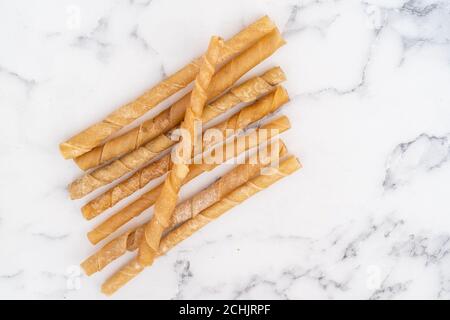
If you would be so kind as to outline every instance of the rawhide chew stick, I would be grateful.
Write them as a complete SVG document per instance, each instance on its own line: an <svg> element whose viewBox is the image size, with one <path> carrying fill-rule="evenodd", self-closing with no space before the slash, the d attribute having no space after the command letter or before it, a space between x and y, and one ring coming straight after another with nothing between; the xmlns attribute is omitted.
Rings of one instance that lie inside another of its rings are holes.
<svg viewBox="0 0 450 320"><path fill-rule="evenodd" d="M169 134L163 134L154 139L143 146L113 162L84 175L70 184L69 191L71 199L78 199L86 195L100 187L109 183L140 167L174 145L176 142L170 139ZM253 104L244 108L238 113L214 127L226 134L229 131L243 129L251 123L260 120L261 118L274 111L289 100L286 90L279 85L274 91L258 100ZM212 141L208 146L208 141L204 145L204 150L212 145L216 141Z"/></svg>
<svg viewBox="0 0 450 320"><path fill-rule="evenodd" d="M262 156L257 158L254 165L248 156L245 163L237 166L211 185L190 198L177 205L172 218L170 225L166 231L170 230L175 226L195 216L203 210L219 201L232 191L260 174L261 168L268 166L273 159L268 157L264 160ZM122 255L127 251L132 251L136 249L144 233L144 225L142 225L121 235L108 243L96 253L85 260L81 265L87 274L90 275L101 270L107 265ZM278 148L278 154L274 156L279 158L283 157L287 152L284 144L280 139L274 143L268 146L268 154L272 156L271 147Z"/></svg>
<svg viewBox="0 0 450 320"><path fill-rule="evenodd" d="M201 133L196 125L197 123L201 123L202 113L207 100L207 91L218 60L218 56L220 48L224 43L216 37L212 37L205 57L195 81L191 96L190 104L186 110L184 120L181 125L181 129L186 131L188 136L182 136L181 141L176 148L182 148L182 144L189 143L188 150L183 150L183 153L177 153L180 157L179 161L174 163L172 167L168 173L163 185L162 190L155 202L154 214L150 220L145 226L144 231L144 237L145 241L141 241L138 252L138 259L140 264L147 266L152 264L156 255L163 232L168 226L177 202L179 190L189 172L189 162L193 155L194 145L197 136Z"/></svg>
<svg viewBox="0 0 450 320"><path fill-rule="evenodd" d="M114 232L126 223L140 214L145 210L151 207L160 193L162 188L162 183L156 187L152 189L130 204L107 219L88 233L88 238L92 244L96 244ZM281 117L265 126L245 136L236 137L231 141L224 145L220 146L221 150L218 154L225 155L224 162L256 146L263 144L278 134L287 130L290 126L288 119L285 117ZM209 157L205 158L203 163L190 165L190 171L184 182L186 183L204 172L214 170L220 163L215 162L214 155L210 155ZM268 130L265 135L260 135L261 130ZM232 146L233 152L227 152ZM212 154L217 154L214 151Z"/></svg>
<svg viewBox="0 0 450 320"><path fill-rule="evenodd" d="M165 236L160 243L159 252L160 255L164 254L176 245L190 236L205 225L260 191L268 187L277 181L291 174L301 168L301 163L293 155L280 163L279 168L271 168L271 173L267 175L260 175L243 185L239 187L215 204L205 209L199 214L188 220Z"/></svg>
<svg viewBox="0 0 450 320"><path fill-rule="evenodd" d="M105 166L97 169L74 182L69 189L70 193L72 199L78 199L98 188L115 180L137 168L158 155L169 147L175 143L166 134L162 134L135 150ZM221 83L226 83L225 87L232 86L234 75L240 70L246 72L271 54L285 42L276 28L275 30L264 37L254 45L233 60L220 70L227 70L221 78L217 85L222 87Z"/></svg>
<svg viewBox="0 0 450 320"><path fill-rule="evenodd" d="M161 241L158 251L158 255L164 254L176 245L187 238L207 224L260 191L267 188L279 180L291 174L301 168L300 162L294 157L290 157L282 162L278 168L274 168L271 175L262 175L258 176L242 186L236 189L218 202L187 221L174 230L168 233ZM138 258L136 257L105 281L102 287L102 292L107 295L111 295L141 272L145 267L140 264Z"/></svg>
<svg viewBox="0 0 450 320"><path fill-rule="evenodd" d="M194 80L198 72L202 59L198 58L192 62L147 91L135 100L119 108L110 114L103 120L91 126L59 145L62 156L67 159L76 157L82 155L100 144L112 134L143 115L167 98L185 87ZM277 27L273 23L266 15L241 31L225 43L221 51L218 64L220 64L226 61L235 55L245 50Z"/></svg>
<svg viewBox="0 0 450 320"><path fill-rule="evenodd" d="M206 171L210 171L220 164L208 158L214 158L215 154L224 155L223 160L224 162L238 155L243 152L269 140L276 134L281 133L290 128L290 124L287 116L283 116L264 125L259 129L249 134L236 136L233 140L204 154L203 163L191 165L189 174L185 181L186 183L197 176L194 173L200 174ZM143 187L155 178L164 174L170 169L170 155L167 155L158 160L137 171L135 174L86 204L81 209L84 217L89 220L97 216L101 213L113 206L121 200ZM89 238L94 244L101 240L127 221L152 205L160 186L158 186L144 194L138 199L108 219L88 234ZM225 151L233 148L233 155ZM269 135L263 135L259 133L264 131ZM116 226L110 232L112 224ZM105 225L111 225L107 229ZM101 239L97 241L93 241L93 239ZM132 212L132 214L121 212ZM111 224L113 220L117 223ZM124 218L117 217L122 215Z"/></svg>
<svg viewBox="0 0 450 320"><path fill-rule="evenodd" d="M139 244L142 239L144 230L144 225L142 225L137 228L132 229L124 233L110 241L95 253L90 256L82 262L80 266L81 266L85 273L89 276L101 270L116 259L123 255L127 250L132 251L136 250Z"/></svg>
<svg viewBox="0 0 450 320"><path fill-rule="evenodd" d="M114 138L82 155L74 159L76 163L81 169L86 170L95 167L135 149L159 135L173 128L182 121L187 106L190 100L190 93L189 93L153 118L144 122L138 126L119 136ZM202 117L202 121L206 123L220 114L225 112L231 108L242 102L250 102L263 95L269 92L278 84L285 80L285 76L281 68L276 67L269 70L260 76L255 77L233 88L227 93L205 107ZM228 83L217 80L226 75L219 70L213 77L211 81L211 85L216 91L207 90L208 100L213 99L228 88L220 86L215 86L214 83L219 81L223 86ZM236 80L242 75L236 71L234 74Z"/></svg>
<svg viewBox="0 0 450 320"><path fill-rule="evenodd" d="M162 184L141 195L138 199L137 199L110 217L94 229L88 233L89 240L94 244L105 238L124 224L140 214L154 204L161 190ZM224 161L270 139L275 135L284 131L290 128L290 124L287 117L283 116L262 126L260 130L245 136L238 137L215 150L221 150L220 154L224 155L229 155L229 158L225 158ZM244 118L239 116L247 113L255 117L252 122L260 119L268 113L277 109L276 105L270 109L258 108L256 103L255 105L246 107L230 119L224 122L233 124L240 123L235 119ZM216 165L210 165L204 164L214 162L205 158L205 163L199 165L193 164L190 168L190 173L185 180L186 183L194 178L203 172L214 169ZM232 126L220 125L218 127L223 129L222 132L227 133L226 128L236 128ZM233 143L235 147L233 154L225 152ZM86 216L94 211L82 212ZM267 133L267 137L259 133L263 131ZM284 99L278 99L279 102L278 107ZM239 125L248 125L245 121ZM256 111L262 111L261 115ZM235 129L243 129L239 127ZM254 139L255 135L258 139ZM286 96L286 102L288 97Z"/></svg>
<svg viewBox="0 0 450 320"><path fill-rule="evenodd" d="M175 209L168 227L169 230L183 222L195 216L221 199L236 188L260 174L262 168L284 156L287 152L284 143L279 140L266 147L267 156L263 157L259 157L257 162L251 158L245 163L237 166L206 188L202 190L189 199L182 202Z"/></svg>
<svg viewBox="0 0 450 320"><path fill-rule="evenodd" d="M283 71L278 66L269 70L259 77L255 77L234 88L211 104L206 106L203 111L202 118L203 123L208 122L241 102L249 102L253 101L258 97L271 91L275 85L285 79ZM168 156L156 162L149 164L136 172L129 178L106 191L82 207L83 216L87 219L91 219L102 212L111 207L119 201L146 185L149 182L167 171L167 166L169 165ZM90 153L86 153L84 156Z"/></svg>

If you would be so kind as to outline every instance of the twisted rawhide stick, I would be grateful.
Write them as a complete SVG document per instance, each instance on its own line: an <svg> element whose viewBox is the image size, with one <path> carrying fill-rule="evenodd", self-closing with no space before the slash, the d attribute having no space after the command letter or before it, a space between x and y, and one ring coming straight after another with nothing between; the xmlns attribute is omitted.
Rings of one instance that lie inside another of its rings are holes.
<svg viewBox="0 0 450 320"><path fill-rule="evenodd" d="M143 115L148 111L170 96L174 94L192 82L198 73L202 59L198 58L149 90L132 102L121 107L116 110L101 121L93 125L59 145L62 156L67 159L79 156L89 151L100 144L112 134ZM219 64L223 63L235 55L245 50L266 35L276 28L273 22L266 16L253 23L226 42L220 53Z"/></svg>
<svg viewBox="0 0 450 320"><path fill-rule="evenodd" d="M89 220L95 217L106 210L143 187L153 180L169 171L172 163L170 160L171 155L169 154L156 161L140 169L127 179L121 182L89 202L81 208L84 217ZM243 136L237 137L225 145L220 147L220 154L230 158L223 158L223 161L227 161L228 159L236 156L241 152L245 151L243 147L252 148L258 143L264 142L262 139L266 141L271 138L271 134L275 132L281 133L291 127L289 121L286 117L282 117L263 126L262 131L258 130L257 139L252 141L253 136ZM200 172L196 167L201 166L209 169L211 160L205 159L202 164L192 164L189 171ZM225 151L233 147L234 155ZM190 173L186 182L194 177ZM265 132L270 135L264 136L259 132ZM219 153L218 149L215 154Z"/></svg>
<svg viewBox="0 0 450 320"><path fill-rule="evenodd" d="M259 175L261 170L272 162L284 156L287 152L284 143L279 140L274 143L269 145L267 152L270 156L265 159L257 158L257 161L252 165L252 158L247 158L246 163L237 166L211 185L198 193L191 198L182 202L176 207L169 226L166 231L170 230L177 225L184 222L200 213L200 212L218 202L232 191ZM85 260L81 265L87 274L90 275L101 270L107 265L122 255L128 250L133 251L142 238L144 229L144 224L139 227L125 233L111 241L96 253ZM272 148L278 149L276 154L272 154Z"/></svg>
<svg viewBox="0 0 450 320"><path fill-rule="evenodd" d="M158 251L158 255L164 254L176 245L187 238L210 222L216 219L226 212L255 194L273 184L277 181L291 174L301 168L300 162L294 157L290 157L279 164L279 168L274 168L271 175L261 175L253 179L244 185L236 189L218 202L187 221L174 230L168 233L161 241ZM139 262L138 258L135 258L104 282L102 286L102 292L107 295L111 295L128 282L139 274L145 267ZM122 241L126 245L128 245L125 236ZM134 249L133 244L131 244L130 249ZM142 241L144 241L144 237L141 233Z"/></svg>
<svg viewBox="0 0 450 320"><path fill-rule="evenodd" d="M177 147L182 147L182 143L189 143L189 150L183 150L183 154L176 153L181 156L180 161L174 163L171 169L168 173L161 192L155 203L154 214L148 223L145 225L144 234L145 241L141 242L138 252L138 261L144 266L148 266L152 264L156 255L163 232L168 226L177 202L178 197L178 193L184 180L189 172L189 162L193 155L193 147L196 137L202 132L197 132L197 128L196 123L201 123L203 109L207 100L207 92L210 81L214 73L218 58L220 47L224 44L216 37L212 37L210 44L202 65L195 81L191 96L191 101L184 118L181 128L187 131L189 141L185 141L186 137L183 137L181 142Z"/></svg>
<svg viewBox="0 0 450 320"><path fill-rule="evenodd" d="M226 144L221 146L221 150L217 153L213 152L211 156L204 158L203 164L194 164L190 165L190 171L184 182L186 183L204 172L213 170L222 162L234 157L254 147L264 143L280 133L288 129L290 125L286 117L282 117L247 135L238 137ZM88 237L91 243L96 244L114 232L129 221L139 215L154 204L162 188L161 184L147 192L137 199L107 219L102 223L88 233ZM226 155L225 159L221 156L220 161L214 162L216 159L215 154ZM227 152L232 146L233 152ZM267 134L259 134L265 130ZM213 150L218 152L218 149Z"/></svg>
<svg viewBox="0 0 450 320"><path fill-rule="evenodd" d="M125 154L139 147L159 135L173 128L183 120L186 108L190 100L190 93L189 93L153 118L144 122L138 126L119 136L114 138L84 154L74 159L76 163L81 169L86 170L102 164L112 159ZM269 92L278 84L285 80L285 76L281 68L276 67L269 70L260 76L252 78L244 83L233 88L227 93L205 107L202 117L203 124L207 122L242 102L250 102ZM211 86L216 91L208 90L208 100L215 98L226 89L227 82L222 82L220 78L232 75L236 80L241 76L244 69L240 72L229 73L225 74L227 68L223 68L224 71L218 71L213 77L211 81ZM216 86L215 83L220 83L220 86ZM239 61L239 58L234 60Z"/></svg>
<svg viewBox="0 0 450 320"><path fill-rule="evenodd" d="M69 185L69 191L71 199L77 199L86 195L100 187L109 183L140 167L177 143L169 137L170 133L159 136L138 149L103 167L97 169L87 174L76 180ZM263 117L279 108L290 99L284 87L278 86L274 91L258 100L253 104L244 108L229 119L215 126L214 129L221 131L226 135L229 131L243 129L249 124L259 120ZM218 141L206 141L204 147L210 147Z"/></svg>

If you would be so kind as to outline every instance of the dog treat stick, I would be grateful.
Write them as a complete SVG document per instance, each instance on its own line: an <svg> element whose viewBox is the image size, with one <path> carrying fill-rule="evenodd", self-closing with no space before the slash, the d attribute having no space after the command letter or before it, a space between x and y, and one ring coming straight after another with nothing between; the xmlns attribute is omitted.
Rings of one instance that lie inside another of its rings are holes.
<svg viewBox="0 0 450 320"><path fill-rule="evenodd" d="M89 220L97 216L120 201L143 187L154 179L166 173L170 167L170 155L167 155L139 170L129 178L120 183L86 204L81 209L84 217ZM282 133L291 127L288 118L283 116L260 127L269 134L267 136L259 135L260 129L254 132L250 135L241 136L237 136L231 141L226 144L214 149L216 154L224 155L223 160L224 162L251 148L255 147L257 143L262 143L270 139L275 132ZM185 182L189 181L194 178L193 172L201 173L205 171L209 171L220 164L216 162L213 167L211 164L214 160L204 159L203 164L192 164L190 168L190 172ZM105 229L100 226L93 231L93 235L98 232L103 235L110 232L105 233ZM149 194L154 191L150 191L142 196L151 200L155 198ZM233 147L234 154L227 153L226 151ZM146 206L140 206L143 210L147 208ZM115 220L115 215L109 219ZM258 138L253 140L253 135ZM130 210L136 213L136 210ZM137 200L138 204L141 201ZM97 236L92 238L99 238ZM95 241L94 244L99 241Z"/></svg>
<svg viewBox="0 0 450 320"><path fill-rule="evenodd" d="M84 154L74 159L76 163L81 169L86 170L104 163L112 159L127 153L137 148L160 134L168 131L180 123L184 116L185 111L190 99L190 93L189 93L169 107L153 118L144 122L120 136L114 138ZM269 70L260 76L255 77L232 89L226 94L204 108L204 112L201 119L205 123L216 117L217 115L226 111L242 102L250 102L263 95L269 92L278 84L285 80L285 76L281 68L276 67ZM225 88L214 86L218 79L225 76L220 70L212 77L211 84L217 92L207 91L208 101L218 96ZM241 73L235 73L235 78L239 77Z"/></svg>
<svg viewBox="0 0 450 320"><path fill-rule="evenodd" d="M144 194L139 198L130 204L107 219L94 229L88 233L88 238L92 244L96 244L108 236L129 221L139 215L145 210L151 207L160 193L162 188L162 183ZM225 155L223 162L240 154L254 147L264 143L278 134L287 130L290 126L288 119L284 116L264 126L248 135L237 137L225 145L219 146L222 150L217 154ZM214 162L214 155L205 158L201 164L191 164L190 171L184 182L186 183L204 172L214 170L220 163ZM261 130L268 130L266 135L260 135ZM226 151L231 149L230 146L234 147L232 153ZM216 152L211 153L216 154Z"/></svg>
<svg viewBox="0 0 450 320"><path fill-rule="evenodd" d="M71 198L76 199L80 198L96 189L113 181L139 167L156 156L161 152L175 143L166 134L162 134L135 150L105 166L97 169L74 182L69 189ZM220 70L227 70L217 83L217 86L224 87L230 87L234 82L234 75L239 71L243 71L242 75L260 62L269 56L279 47L285 43L279 32L275 30L263 38L254 45L233 60Z"/></svg>
<svg viewBox="0 0 450 320"><path fill-rule="evenodd" d="M159 249L159 255L164 254L176 245L190 236L195 232L211 221L217 218L240 203L284 177L291 174L301 168L301 163L293 156L292 156L281 162L279 168L271 168L271 174L267 175L260 175L254 178L249 182L236 189L225 197L220 201L204 210L199 214L188 220L177 228L167 234L161 242Z"/></svg>
<svg viewBox="0 0 450 320"><path fill-rule="evenodd" d="M99 271L100 271L113 261L123 255L127 250L132 251L136 250L139 244L143 237L144 225L142 225L137 228L128 231L117 237L109 242L95 253L82 262L81 266L86 274L89 276Z"/></svg>
<svg viewBox="0 0 450 320"><path fill-rule="evenodd" d="M105 238L124 224L140 214L154 204L156 199L161 191L162 186L161 184L142 195L137 199L110 217L94 229L88 233L88 237L91 242L95 244ZM266 124L260 128L263 130L258 130L250 135L235 137L235 139L215 150L221 150L221 155L226 155L225 161L253 147L270 139L277 134L285 131L290 128L290 124L288 118L283 116ZM212 161L205 159L204 163L198 165L194 164L190 166L190 172L188 176L185 180L186 183L205 171L209 171L215 168L218 164L209 165ZM261 119L267 111L259 115L255 113L250 112L248 113L257 116L254 120ZM252 105L240 111L244 113L255 109ZM227 152L228 148L234 144L236 146L232 154ZM84 212L85 217L92 217L93 211ZM224 122L237 123L231 119ZM267 132L266 136L259 134L263 131ZM240 118L239 113L231 118ZM262 111L260 108L256 110ZM220 126L223 128L228 126ZM255 135L258 139L254 139ZM273 111L275 109L268 109Z"/></svg>
<svg viewBox="0 0 450 320"><path fill-rule="evenodd" d="M141 116L167 98L185 87L194 80L198 72L202 59L198 58L158 84L130 103L120 107L101 121L93 125L59 145L62 156L67 159L77 157L87 152L101 143L112 134ZM266 16L252 24L237 34L225 43L221 51L218 63L220 64L226 61L235 55L245 50L266 35L276 28L273 22Z"/></svg>
<svg viewBox="0 0 450 320"><path fill-rule="evenodd" d="M301 168L300 162L293 156L280 163L279 168L273 168L272 175L260 175L242 186L236 189L221 200L167 234L161 242L158 251L158 255L164 254L176 245L187 238L207 224L258 192L269 187L277 181ZM145 268L136 257L105 281L102 287L102 292L107 295L111 295L141 272Z"/></svg>
<svg viewBox="0 0 450 320"><path fill-rule="evenodd" d="M228 93L224 95L211 104L205 107L202 116L203 123L208 122L231 108L241 102L249 102L266 93L272 91L274 85L284 80L284 74L278 66L271 69L259 77L255 77L234 88ZM167 165L169 164L168 157L165 157L159 161L148 165L134 173L131 177L111 188L82 207L83 214L86 219L90 219L107 209L111 207L116 203L144 186L150 181L166 172ZM83 157L89 154L88 152Z"/></svg>
<svg viewBox="0 0 450 320"><path fill-rule="evenodd" d="M177 225L195 216L205 209L218 202L232 191L260 174L260 169L268 165L271 159L260 159L255 164L251 164L248 157L246 163L238 166L233 169L211 185L177 206L172 217L170 225L166 231L168 231ZM121 235L108 243L96 253L89 257L81 264L86 273L90 275L102 269L111 262L124 254L127 250L132 251L136 249L143 235L143 225L140 226ZM283 142L279 140L278 142L267 147L278 147L279 150L278 157L283 157L287 152Z"/></svg>
<svg viewBox="0 0 450 320"><path fill-rule="evenodd" d="M286 155L287 151L283 142L278 140L274 143L268 145L266 150L268 155L264 160L262 156L257 160L259 161L248 160L247 163L239 165L224 175L218 180L189 199L184 201L177 206L173 214L168 227L169 230L183 222L195 216L203 210L209 207L224 197L236 188L260 174L261 169L276 160ZM277 152L273 153L271 152L273 147Z"/></svg>
<svg viewBox="0 0 450 320"><path fill-rule="evenodd" d="M87 174L76 180L69 185L69 190L71 199L78 199L88 194L96 189L109 183L140 167L157 156L162 152L173 146L176 142L170 139L168 135L163 134L143 146L103 167L97 169ZM276 110L283 104L289 100L286 90L280 86L271 93L263 97L251 105L244 108L236 115L214 127L214 128L226 133L230 129L236 130L245 128L249 124ZM205 146L210 148L210 145Z"/></svg>
<svg viewBox="0 0 450 320"><path fill-rule="evenodd" d="M189 172L189 167L188 163L193 156L194 144L197 137L201 132L196 124L201 122L203 110L207 100L207 91L217 62L220 47L224 43L220 43L218 39L213 37L211 41L203 63L197 76L195 81L190 100L190 104L186 110L184 120L181 125L181 129L186 131L188 137L182 136L180 143L177 145L176 150L180 149L183 153L177 152L180 157L179 161L175 162L168 173L163 185L162 190L155 202L154 214L150 220L145 226L144 231L144 237L145 241L141 241L138 252L138 259L140 264L147 266L152 264L156 255L163 232L168 226L177 202L179 190ZM181 148L188 143L188 147L184 150Z"/></svg>

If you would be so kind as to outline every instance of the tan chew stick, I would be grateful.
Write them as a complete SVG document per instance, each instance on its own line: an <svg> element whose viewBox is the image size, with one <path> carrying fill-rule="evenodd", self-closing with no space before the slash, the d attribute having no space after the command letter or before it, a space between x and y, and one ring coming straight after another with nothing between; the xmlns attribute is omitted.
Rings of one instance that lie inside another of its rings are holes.
<svg viewBox="0 0 450 320"><path fill-rule="evenodd" d="M149 182L166 172L169 164L169 155L152 164L150 164L140 169L127 179L106 191L102 194L92 200L82 207L82 213L86 219L91 219L102 212L111 207L116 203L144 186ZM255 99L262 94L272 91L273 84L283 81L285 75L279 67L275 67L266 72L260 77L256 77L249 80L237 87L232 89L230 93L224 95L213 103L205 107L203 112L202 119L204 123L216 117L226 111L240 102L249 102Z"/></svg>
<svg viewBox="0 0 450 320"><path fill-rule="evenodd" d="M110 217L92 231L88 233L89 240L94 244L100 241L116 230L121 226L140 214L154 204L161 191L162 184L141 195L138 199L137 199ZM274 134L283 132L290 127L289 120L285 117L281 117L263 126L261 129L268 133L267 138L260 134L261 131L258 131L258 137L262 139L261 143L270 139ZM258 142L251 135L247 135L241 140L237 138L237 149L235 155L256 146ZM187 182L199 175L202 172L213 169L213 167L201 165L198 166L194 165L189 169L192 170L185 181ZM263 113L258 115L256 111L248 113L257 117L253 119L259 120L270 111L261 109L255 109L258 111L263 111ZM243 112L254 110L252 106L240 110ZM238 119L240 113L231 118ZM225 122L237 123L230 119ZM230 144L226 143L223 147L227 148ZM246 143L241 145L242 140ZM225 151L221 154L227 154ZM247 125L245 123L240 125ZM227 128L227 126L221 126L223 127ZM277 108L268 110L273 110Z"/></svg>
<svg viewBox="0 0 450 320"><path fill-rule="evenodd" d="M113 181L139 167L175 143L169 139L168 134L162 134L135 150L105 166L97 169L74 182L69 189L71 198L76 199L80 198L96 189ZM274 52L277 48L285 43L278 31L279 30L275 30L269 34L225 66L221 71L225 69L228 70L216 85L221 87L224 82L226 87L231 86L234 82L234 75L239 71L247 71Z"/></svg>
<svg viewBox="0 0 450 320"><path fill-rule="evenodd" d="M221 163L242 153L256 146L263 144L278 134L287 130L290 126L288 119L286 117L282 117L245 136L235 137L235 139L226 144L221 146L222 150L217 154L225 155L223 161L215 162L217 153L213 152L211 156L205 158L203 164L191 164L189 174L183 183L186 183L204 172L213 170ZM107 219L88 233L88 238L92 244L96 244L114 232L129 221L134 218L153 205L162 188L161 184L147 192L124 208ZM232 152L227 152L231 147L234 147ZM266 134L261 134L263 130L267 130Z"/></svg>
<svg viewBox="0 0 450 320"><path fill-rule="evenodd" d="M268 175L260 175L230 193L220 201L204 210L199 214L188 220L177 228L167 234L162 240L160 244L159 253L161 255L166 253L176 245L190 236L211 221L219 217L224 213L246 200L250 197L286 176L291 174L301 168L301 163L293 156L292 156L281 162L279 168L271 168L272 172Z"/></svg>
<svg viewBox="0 0 450 320"><path fill-rule="evenodd" d="M274 168L272 175L261 175L253 179L244 185L236 189L219 202L206 209L174 230L167 234L161 242L158 251L158 255L164 254L176 245L187 238L207 224L260 191L267 188L282 178L291 174L301 168L300 162L294 157L291 157L281 163L279 168ZM141 272L145 268L139 262L138 258L135 258L104 282L102 286L102 292L107 295L111 295Z"/></svg>
<svg viewBox="0 0 450 320"><path fill-rule="evenodd" d="M264 161L254 164L250 164L250 159L248 157L246 163L238 166L226 174L216 182L211 185L191 198L177 205L168 230L181 223L195 216L203 210L218 202L232 191L257 176L262 168L268 165L271 159L260 159ZM135 250L143 235L144 225L142 225L121 235L107 244L96 253L89 257L81 264L86 273L90 275L102 269L107 265L122 255L127 251L131 251ZM286 149L282 141L276 141L278 142L269 146L278 147L279 152L278 157L283 157L286 153Z"/></svg>
<svg viewBox="0 0 450 320"><path fill-rule="evenodd" d="M112 262L124 254L128 251L132 251L136 250L139 244L143 237L144 225L142 225L137 228L132 229L122 234L109 242L95 253L87 258L81 263L81 267L88 276L100 271Z"/></svg>
<svg viewBox="0 0 450 320"><path fill-rule="evenodd" d="M120 201L143 187L154 179L164 174L169 170L170 164L170 154L169 154L139 170L132 176L86 204L81 209L84 217L89 220L95 217ZM257 145L265 142L272 138L274 134L282 133L291 127L287 117L283 116L266 124L259 129L248 135L241 136L237 136L231 141L221 146L216 148L214 154L224 155L223 162L224 162ZM114 215L88 234L89 239L95 244L118 228L116 227L111 231L111 227L103 228L105 224L109 225L108 221L121 221L119 226L128 220L119 219ZM212 170L221 163L216 162L213 164L209 164L215 161L207 158L203 158L203 163L199 164L192 164L186 182L196 177L193 173L199 173ZM140 197L148 200L155 199L153 189ZM141 211L148 208L149 202L144 200L145 206L140 205ZM139 212L130 208L133 203L122 210L134 212ZM259 134L264 131L268 133L268 135ZM234 154L225 151L232 149ZM141 203L142 201L138 199L135 203ZM209 155L210 159L213 156Z"/></svg>
<svg viewBox="0 0 450 320"><path fill-rule="evenodd" d="M185 87L194 80L199 70L202 58L198 58L161 82L147 91L135 100L119 108L110 114L103 120L93 125L59 145L62 156L67 159L79 156L87 152L100 144L112 134L141 116L167 98ZM226 42L221 51L218 63L220 64L226 61L235 55L245 50L266 35L276 28L273 22L266 16L265 16L247 27Z"/></svg>
<svg viewBox="0 0 450 320"><path fill-rule="evenodd" d="M69 191L71 199L78 199L86 195L100 187L112 182L130 172L140 167L177 143L169 138L168 134L163 134L143 146L113 162L112 163L86 174L69 185ZM263 97L251 105L244 108L236 115L214 127L214 128L226 133L227 129L234 130L243 129L249 124L260 119L264 116L274 111L289 100L288 94L285 89L280 86L271 93ZM205 147L212 146L207 143Z"/></svg>
<svg viewBox="0 0 450 320"><path fill-rule="evenodd" d="M145 226L144 231L144 237L145 241L141 241L138 252L138 259L140 264L147 266L152 264L156 255L163 232L168 226L177 202L179 191L185 179L189 172L189 167L188 163L193 156L194 144L197 137L201 132L196 124L201 123L202 115L204 107L207 101L207 92L210 88L210 81L214 73L218 58L220 48L223 44L218 39L213 37L196 78L190 99L190 103L186 110L184 120L181 125L181 129L186 131L188 136L182 136L180 143L175 147L180 150L187 142L189 146L183 153L177 152L180 157L179 161L174 163L172 167L168 173L163 185L162 190L155 202L154 214L150 220Z"/></svg>
<svg viewBox="0 0 450 320"><path fill-rule="evenodd" d="M273 143L268 145L266 148L267 155L264 157L261 153L249 158L246 163L237 166L206 188L202 190L189 199L182 202L175 209L167 229L169 230L183 222L195 216L205 209L216 203L223 198L229 193L238 187L260 174L262 168L266 167L272 162L277 161L287 153L286 147L282 141L278 140Z"/></svg>
<svg viewBox="0 0 450 320"><path fill-rule="evenodd" d="M138 126L119 136L114 138L84 154L74 159L77 165L83 170L87 170L134 150L158 135L172 129L182 121L187 106L190 100L190 93L189 93L153 118L144 122ZM255 77L232 89L227 93L205 107L202 117L202 121L206 123L222 113L242 102L250 102L263 95L269 92L278 84L285 80L285 76L281 68L276 67L269 70L260 76ZM215 91L207 90L208 100L214 99L216 97L226 89L221 86L214 86L214 83L219 81L220 78L227 76L219 70L212 78L211 84ZM236 79L241 73L234 73ZM226 83L220 81L224 86Z"/></svg>

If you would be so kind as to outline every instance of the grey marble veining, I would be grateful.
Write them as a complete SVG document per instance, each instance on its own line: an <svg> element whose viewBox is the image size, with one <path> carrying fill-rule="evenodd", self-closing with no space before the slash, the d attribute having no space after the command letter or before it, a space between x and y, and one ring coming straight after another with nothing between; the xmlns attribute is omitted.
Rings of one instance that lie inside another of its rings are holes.
<svg viewBox="0 0 450 320"><path fill-rule="evenodd" d="M131 256L124 257L90 279L82 274L78 264L95 250L84 235L102 219L90 223L82 219L79 209L86 200L70 201L65 185L81 174L74 164L61 158L57 150L58 143L131 99L202 52L212 34L228 37L263 14L269 14L277 23L288 44L247 76L258 73L270 66L279 65L286 71L291 102L281 110L290 117L293 127L282 136L289 150L301 159L303 169L239 206L176 247L113 297L120 299L214 299L450 299L450 223L448 195L450 180L450 2L435 0L304 0L241 0L237 6L233 1L131 0L73 1L5 1L0 3L0 120L0 189L0 298L102 299L99 289L102 282ZM185 196L205 186L194 183L184 190ZM219 172L214 172L202 181L217 179ZM152 116L166 106L166 102L148 114Z"/></svg>

